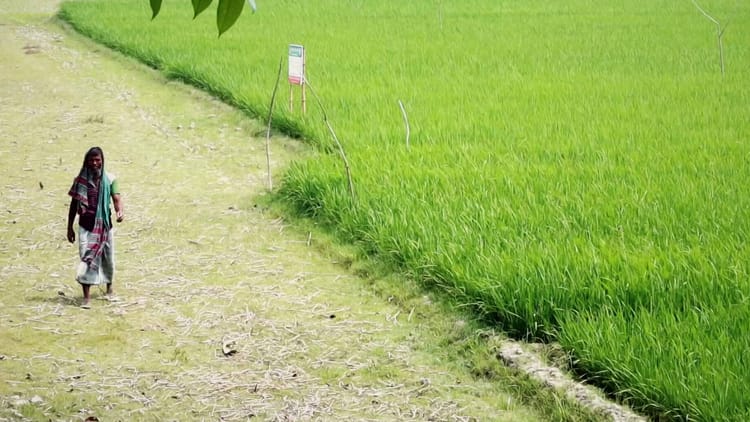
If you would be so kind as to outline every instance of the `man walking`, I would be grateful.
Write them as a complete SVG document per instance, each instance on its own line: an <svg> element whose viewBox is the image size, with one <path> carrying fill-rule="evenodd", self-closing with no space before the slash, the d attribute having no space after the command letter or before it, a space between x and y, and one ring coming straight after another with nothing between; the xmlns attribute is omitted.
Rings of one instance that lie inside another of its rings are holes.
<svg viewBox="0 0 750 422"><path fill-rule="evenodd" d="M76 280L81 284L83 291L83 300L81 308L90 309L90 286L106 284L107 288L106 293L108 298L114 298L112 285L114 273L114 247L110 203L110 197L114 205L117 223L124 219L122 202L116 177L104 170L104 154L100 147L93 147L87 151L79 175L75 178L69 193L71 200L68 217L67 238L70 243L75 243L75 232L73 226L75 215L79 215L79 254L81 261L78 266Z"/></svg>

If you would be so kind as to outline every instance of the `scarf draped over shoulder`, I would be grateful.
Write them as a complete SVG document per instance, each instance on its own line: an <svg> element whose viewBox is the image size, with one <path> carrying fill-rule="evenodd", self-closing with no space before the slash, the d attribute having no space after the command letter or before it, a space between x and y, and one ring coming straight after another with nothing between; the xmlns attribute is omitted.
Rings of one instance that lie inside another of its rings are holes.
<svg viewBox="0 0 750 422"><path fill-rule="evenodd" d="M106 171L102 167L98 199L98 204L88 204L88 190L94 183L94 176L88 168L84 167L74 181L70 189L69 194L73 199L78 201L78 212L79 216L92 206L96 206L96 211L93 232L94 236L87 246L87 251L82 260L87 263L93 268L96 264L96 259L103 253L103 246L108 239L111 226L111 219L109 203L111 194L111 181Z"/></svg>

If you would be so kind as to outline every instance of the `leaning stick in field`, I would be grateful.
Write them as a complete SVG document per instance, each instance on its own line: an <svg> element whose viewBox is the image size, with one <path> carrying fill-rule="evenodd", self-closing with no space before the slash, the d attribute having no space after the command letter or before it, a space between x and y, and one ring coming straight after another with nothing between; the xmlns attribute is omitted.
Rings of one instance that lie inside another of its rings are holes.
<svg viewBox="0 0 750 422"><path fill-rule="evenodd" d="M410 141L410 128L408 118L403 104L401 100L398 101L405 123L406 137L406 149L409 150L410 144L409 139Z"/></svg>
<svg viewBox="0 0 750 422"><path fill-rule="evenodd" d="M355 197L354 188L351 175L350 166L347 159L345 152L342 145L339 141L328 119L326 111L320 99L315 92L313 88L309 83L309 81L305 80L304 83L310 87L310 90L323 113L324 121L332 135L334 140L336 143L345 166L346 173L348 181L349 192L353 201Z"/></svg>
<svg viewBox="0 0 750 422"><path fill-rule="evenodd" d="M277 79L273 89L271 101L268 114L266 136L266 147L267 169L267 174L268 190L271 191L273 187L272 182L271 170L270 149L270 138L272 118L272 114L275 102L275 99L280 79L282 67L283 59L283 55L280 60L277 75Z"/></svg>
<svg viewBox="0 0 750 422"><path fill-rule="evenodd" d="M703 9L700 6L696 1L697 0L692 0L693 3L698 10L708 19L716 25L717 29L717 34L719 51L721 72L722 76L724 76L725 70L722 38L724 33L726 29L726 24L723 29L720 23Z"/></svg>
<svg viewBox="0 0 750 422"><path fill-rule="evenodd" d="M443 19L442 2L439 2L438 5L438 17L439 27L442 32L443 29Z"/></svg>

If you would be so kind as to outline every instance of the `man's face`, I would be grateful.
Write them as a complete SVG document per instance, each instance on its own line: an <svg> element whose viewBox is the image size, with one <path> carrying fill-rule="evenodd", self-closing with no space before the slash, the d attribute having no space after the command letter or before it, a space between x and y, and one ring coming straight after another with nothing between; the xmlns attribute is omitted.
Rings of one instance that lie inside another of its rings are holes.
<svg viewBox="0 0 750 422"><path fill-rule="evenodd" d="M87 158L87 167L91 170L97 175L101 175L102 162L102 158L101 155L93 155Z"/></svg>

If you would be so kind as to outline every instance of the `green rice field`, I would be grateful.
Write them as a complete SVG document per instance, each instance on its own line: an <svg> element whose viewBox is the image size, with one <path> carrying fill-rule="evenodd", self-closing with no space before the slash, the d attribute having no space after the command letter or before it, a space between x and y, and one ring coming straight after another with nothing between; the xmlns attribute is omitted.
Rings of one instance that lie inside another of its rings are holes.
<svg viewBox="0 0 750 422"><path fill-rule="evenodd" d="M625 0L608 4L588 0L546 1L474 0L451 2L440 0L360 0L260 1L255 15L247 8L233 28L217 38L214 5L195 20L188 0L167 0L153 22L148 0L83 0L65 2L60 15L82 33L179 78L202 87L251 114L266 119L279 65L291 43L306 46L307 114L301 114L299 87L294 87L295 104L290 110L288 85L283 74L273 118L275 128L319 146L319 157L292 165L278 191L294 208L431 288L442 289L515 337L558 342L569 352L579 375L646 415L661 420L750 420L750 336L750 195L750 3L736 0L703 0L699 5L722 25L723 74L716 26L691 1ZM344 167L318 100L346 153L355 190L352 197ZM408 145L400 102L404 105L410 128Z"/></svg>

